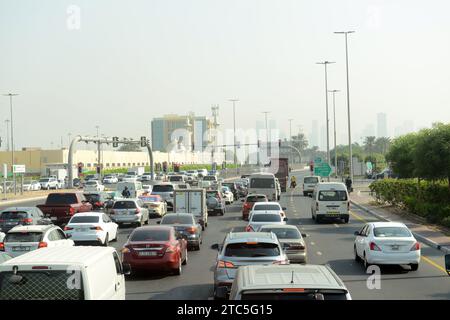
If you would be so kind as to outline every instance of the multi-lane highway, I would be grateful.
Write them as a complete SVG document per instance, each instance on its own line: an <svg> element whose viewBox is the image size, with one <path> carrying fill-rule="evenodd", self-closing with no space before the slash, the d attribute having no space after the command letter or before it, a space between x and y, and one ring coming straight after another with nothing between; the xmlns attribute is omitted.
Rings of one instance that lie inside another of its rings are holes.
<svg viewBox="0 0 450 320"><path fill-rule="evenodd" d="M450 299L450 278L445 274L443 254L439 251L429 247L422 243L422 260L418 271L409 272L401 267L381 267L381 289L368 289L367 282L369 275L365 271L362 264L355 262L353 251L354 232L362 228L365 222L376 221L375 217L361 211L352 208L350 222L346 224L340 222L317 224L311 219L310 198L302 196L302 191L298 186L294 191L290 190L282 196L280 202L282 206L287 208L288 223L296 225L307 235L308 264L329 264L345 283L354 299ZM225 216L209 216L209 223L204 235L204 240L200 251L189 251L188 258L188 264L184 266L182 276L177 276L162 274L152 274L127 279L126 287L127 299L212 299L213 293L213 268L215 263L216 251L210 248L212 244L222 242L227 232L234 228L243 228L246 224L241 218L241 202L237 200L234 204L230 205ZM110 244L120 251L132 228L121 228L118 241ZM305 170L293 173L300 182L303 175L308 174ZM23 206L33 206L39 203L35 201L19 204ZM153 219L150 224L156 224L157 219Z"/></svg>

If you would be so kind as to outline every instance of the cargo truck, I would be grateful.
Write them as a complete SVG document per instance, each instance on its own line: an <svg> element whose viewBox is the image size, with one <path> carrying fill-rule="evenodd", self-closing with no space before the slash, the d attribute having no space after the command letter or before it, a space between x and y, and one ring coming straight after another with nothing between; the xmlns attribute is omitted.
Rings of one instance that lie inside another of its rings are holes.
<svg viewBox="0 0 450 320"><path fill-rule="evenodd" d="M206 201L206 189L174 189L174 200L173 209L174 213L189 213L194 215L201 226L203 231L208 224L208 213Z"/></svg>
<svg viewBox="0 0 450 320"><path fill-rule="evenodd" d="M276 178L278 178L281 188L281 192L286 192L289 178L289 171L288 158L272 158L270 164L270 171L268 172L274 173Z"/></svg>

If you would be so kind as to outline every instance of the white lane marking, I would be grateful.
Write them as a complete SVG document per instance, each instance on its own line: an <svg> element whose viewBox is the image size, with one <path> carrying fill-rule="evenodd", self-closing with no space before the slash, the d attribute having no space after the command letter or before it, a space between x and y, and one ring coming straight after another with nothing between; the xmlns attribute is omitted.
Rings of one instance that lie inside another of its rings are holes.
<svg viewBox="0 0 450 320"><path fill-rule="evenodd" d="M319 251L318 250L317 255L321 256L323 254Z"/></svg>
<svg viewBox="0 0 450 320"><path fill-rule="evenodd" d="M340 227L338 224L334 224L335 227L338 228Z"/></svg>

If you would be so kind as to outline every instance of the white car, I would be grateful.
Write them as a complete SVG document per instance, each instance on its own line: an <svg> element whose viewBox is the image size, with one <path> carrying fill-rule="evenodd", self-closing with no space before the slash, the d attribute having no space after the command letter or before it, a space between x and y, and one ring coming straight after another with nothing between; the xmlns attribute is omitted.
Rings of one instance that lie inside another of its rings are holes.
<svg viewBox="0 0 450 320"><path fill-rule="evenodd" d="M41 184L41 189L47 190L52 189L58 189L59 185L59 183L57 179L52 177L48 177L46 178L42 178L39 180L40 186Z"/></svg>
<svg viewBox="0 0 450 320"><path fill-rule="evenodd" d="M122 181L125 182L137 182L138 180L138 176L136 175L125 175L122 177Z"/></svg>
<svg viewBox="0 0 450 320"><path fill-rule="evenodd" d="M2 243L0 243L0 251L4 251L13 257L19 256L28 252L42 248L51 247L70 247L74 246L74 242L66 237L65 233L58 226L52 225L33 225L23 226L19 225L8 231Z"/></svg>
<svg viewBox="0 0 450 320"><path fill-rule="evenodd" d="M372 222L367 224L359 231L355 232L356 238L354 244L355 261L363 261L366 268L371 265L409 265L412 271L416 271L419 266L421 254L420 245L406 225L402 223L392 222Z"/></svg>
<svg viewBox="0 0 450 320"><path fill-rule="evenodd" d="M110 241L114 241L117 240L118 229L118 225L111 220L104 212L86 212L84 213L78 213L73 216L65 227L64 230L67 236L77 244L100 244L108 247Z"/></svg>
<svg viewBox="0 0 450 320"><path fill-rule="evenodd" d="M249 213L249 219L255 212L258 213L278 213L283 218L287 217L284 211L287 209L283 207L277 202L256 202L253 206L251 211Z"/></svg>
<svg viewBox="0 0 450 320"><path fill-rule="evenodd" d="M118 178L116 177L118 176L111 175L108 175L104 176L103 180L103 184L115 184L119 182Z"/></svg>
<svg viewBox="0 0 450 320"><path fill-rule="evenodd" d="M104 185L100 184L100 182L96 180L91 180L84 183L84 191L87 192L100 191L104 191L105 187Z"/></svg>
<svg viewBox="0 0 450 320"><path fill-rule="evenodd" d="M230 191L229 187L225 186L222 186L221 191L223 196L224 196L226 204L230 204L234 202L234 196L232 192Z"/></svg>
<svg viewBox="0 0 450 320"><path fill-rule="evenodd" d="M28 181L23 184L23 190L26 191L34 191L41 190L41 185L38 181L34 180L32 181Z"/></svg>
<svg viewBox="0 0 450 320"><path fill-rule="evenodd" d="M1 232L0 233L0 242L3 242L5 235L5 233Z"/></svg>
<svg viewBox="0 0 450 320"><path fill-rule="evenodd" d="M262 211L260 212L256 211L256 213L254 213L250 216L248 224L245 230L248 232L259 232L259 230L262 226L269 225L285 225L288 220L288 218L282 218L280 214L277 212L268 212Z"/></svg>
<svg viewBox="0 0 450 320"><path fill-rule="evenodd" d="M151 193L153 188L153 186L151 185L142 185L142 187L144 191L144 193Z"/></svg>

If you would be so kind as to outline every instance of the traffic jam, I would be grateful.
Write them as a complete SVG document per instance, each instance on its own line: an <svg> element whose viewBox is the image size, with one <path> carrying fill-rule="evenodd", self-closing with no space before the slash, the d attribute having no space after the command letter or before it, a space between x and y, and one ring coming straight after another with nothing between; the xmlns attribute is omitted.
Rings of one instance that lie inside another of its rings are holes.
<svg viewBox="0 0 450 320"><path fill-rule="evenodd" d="M209 217L225 216L231 204L241 206L241 225L224 234L223 242L212 244L210 249L218 251L212 270L213 298L219 300L270 300L274 299L315 300L351 300L351 293L330 266L308 264L307 234L296 225L290 224L286 208L280 204L280 199L296 192L311 199L311 217L317 223L340 220L344 225L349 222L350 212L348 186L340 182L323 182L322 177L308 174L299 182L294 174L290 176L286 158L285 168L276 175L267 171L259 171L228 179L221 178L218 171L194 170L163 173L128 172L124 175L109 174L100 179L95 175L86 176L75 191L49 193L45 202L34 207L12 207L0 211L0 300L40 299L45 300L63 300L126 299L126 282L135 277L157 273L182 277L184 267L189 263L190 252L204 250L203 243L209 224L218 223ZM421 247L405 224L391 222L368 223L354 234L354 260L366 268L372 265L392 264L409 265L411 272L418 270L421 256ZM117 241L120 230L130 231L123 246L118 251L111 245ZM80 283L72 286L67 285L74 274L82 278Z"/></svg>

